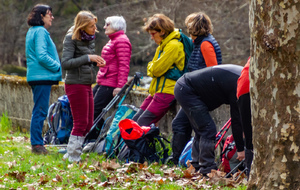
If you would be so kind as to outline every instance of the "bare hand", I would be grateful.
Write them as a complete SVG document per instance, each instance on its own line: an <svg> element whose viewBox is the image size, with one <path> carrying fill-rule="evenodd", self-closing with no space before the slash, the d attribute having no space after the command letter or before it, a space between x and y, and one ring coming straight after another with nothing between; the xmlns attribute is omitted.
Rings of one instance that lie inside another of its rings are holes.
<svg viewBox="0 0 300 190"><path fill-rule="evenodd" d="M104 67L106 64L105 60L100 56L96 55L88 55L91 61L97 63L97 66L100 67Z"/></svg>
<svg viewBox="0 0 300 190"><path fill-rule="evenodd" d="M237 158L235 159L239 159L237 160L242 161L245 157L245 151L241 151L243 152L237 152Z"/></svg>
<svg viewBox="0 0 300 190"><path fill-rule="evenodd" d="M117 95L121 90L121 88L115 88L113 91L113 96Z"/></svg>

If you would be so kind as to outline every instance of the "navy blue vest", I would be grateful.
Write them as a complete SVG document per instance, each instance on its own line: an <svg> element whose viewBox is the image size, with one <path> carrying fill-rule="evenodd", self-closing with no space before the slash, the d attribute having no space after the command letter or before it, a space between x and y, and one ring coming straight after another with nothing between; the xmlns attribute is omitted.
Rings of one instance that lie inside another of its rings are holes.
<svg viewBox="0 0 300 190"><path fill-rule="evenodd" d="M200 44L194 44L194 48L189 60L188 63L187 67L189 72L196 70L201 69L206 67L206 64L200 48L202 43L205 41L209 41L213 46L216 54L218 65L222 63L222 59L221 50L219 45L215 39L210 33L209 35L202 40Z"/></svg>

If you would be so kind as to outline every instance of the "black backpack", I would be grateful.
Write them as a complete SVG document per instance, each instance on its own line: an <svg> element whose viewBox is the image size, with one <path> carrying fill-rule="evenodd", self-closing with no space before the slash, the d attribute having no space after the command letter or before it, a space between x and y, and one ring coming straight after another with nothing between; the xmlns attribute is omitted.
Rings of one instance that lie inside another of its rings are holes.
<svg viewBox="0 0 300 190"><path fill-rule="evenodd" d="M148 127L140 127L134 120L126 119L121 121L119 125L122 137L126 145L120 151L118 155L119 160L128 162L130 161L142 163L146 161L150 163L155 162L159 162L164 163L168 157L168 149L165 145L163 141L170 143L168 140L159 135L159 128L154 126Z"/></svg>

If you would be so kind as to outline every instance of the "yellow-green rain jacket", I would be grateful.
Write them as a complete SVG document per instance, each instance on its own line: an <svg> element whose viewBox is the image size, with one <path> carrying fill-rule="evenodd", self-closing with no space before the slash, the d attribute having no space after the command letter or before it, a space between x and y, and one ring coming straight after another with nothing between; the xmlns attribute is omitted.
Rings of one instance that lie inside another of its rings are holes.
<svg viewBox="0 0 300 190"><path fill-rule="evenodd" d="M174 95L174 87L176 82L175 80L167 79L163 76L168 70L174 67L174 63L181 72L184 68L185 56L183 45L182 43L178 41L180 37L180 34L177 28L172 32L166 38L162 40L160 44L157 48L154 57L152 61L148 63L147 70L147 75L153 78L149 88L149 92L152 96L156 93L160 92ZM164 82L165 79L165 84Z"/></svg>

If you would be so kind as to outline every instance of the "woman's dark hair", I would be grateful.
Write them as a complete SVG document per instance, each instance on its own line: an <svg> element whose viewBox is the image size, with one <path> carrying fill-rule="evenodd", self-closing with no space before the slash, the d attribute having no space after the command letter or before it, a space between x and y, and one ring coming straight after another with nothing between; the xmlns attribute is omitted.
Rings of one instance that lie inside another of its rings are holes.
<svg viewBox="0 0 300 190"><path fill-rule="evenodd" d="M45 16L48 10L52 12L52 8L48 5L42 4L39 4L35 5L29 14L27 18L27 24L30 26L43 26L44 24L43 19L42 21L41 13L44 17Z"/></svg>

